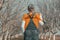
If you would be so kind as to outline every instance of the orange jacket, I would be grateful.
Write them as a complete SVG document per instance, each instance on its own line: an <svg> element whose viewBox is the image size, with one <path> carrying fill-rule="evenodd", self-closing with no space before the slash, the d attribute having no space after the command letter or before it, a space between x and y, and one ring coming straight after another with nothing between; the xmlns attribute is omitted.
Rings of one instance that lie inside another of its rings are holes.
<svg viewBox="0 0 60 40"><path fill-rule="evenodd" d="M37 29L39 26L39 21L43 21L42 20L40 17L41 14L39 13L35 13L34 18L32 19ZM22 18L22 20L26 21L25 22L24 29L26 29L29 23L30 19L29 17L28 14L24 14ZM32 15L33 14L29 14L31 17Z"/></svg>

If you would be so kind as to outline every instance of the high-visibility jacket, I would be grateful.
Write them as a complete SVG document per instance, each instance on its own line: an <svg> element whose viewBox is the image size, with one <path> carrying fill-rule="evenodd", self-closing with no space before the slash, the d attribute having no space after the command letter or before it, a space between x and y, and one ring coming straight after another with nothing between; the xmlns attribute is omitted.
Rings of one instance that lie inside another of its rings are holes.
<svg viewBox="0 0 60 40"><path fill-rule="evenodd" d="M35 13L33 19L32 19L37 29L38 27L39 29L39 21L42 21L41 14L39 13ZM26 29L30 21L30 19L29 15L32 16L32 14L27 15L29 14L24 14L22 18L22 20L24 20L25 21L24 30Z"/></svg>

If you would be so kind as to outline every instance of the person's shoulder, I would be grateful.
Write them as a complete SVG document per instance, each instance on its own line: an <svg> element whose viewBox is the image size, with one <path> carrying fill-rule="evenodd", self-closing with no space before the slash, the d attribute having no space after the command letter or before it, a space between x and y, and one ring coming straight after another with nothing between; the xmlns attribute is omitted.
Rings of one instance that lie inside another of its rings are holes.
<svg viewBox="0 0 60 40"><path fill-rule="evenodd" d="M23 16L25 18L28 16L27 13L24 13Z"/></svg>

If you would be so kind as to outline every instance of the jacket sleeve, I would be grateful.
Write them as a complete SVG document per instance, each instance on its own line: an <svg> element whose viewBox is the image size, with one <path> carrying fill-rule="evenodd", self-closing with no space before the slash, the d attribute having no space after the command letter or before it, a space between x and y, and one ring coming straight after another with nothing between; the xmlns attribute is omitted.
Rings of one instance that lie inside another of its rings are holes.
<svg viewBox="0 0 60 40"><path fill-rule="evenodd" d="M24 31L25 21L25 13L22 18L22 24L21 25L22 31L24 34L25 29Z"/></svg>
<svg viewBox="0 0 60 40"><path fill-rule="evenodd" d="M40 25L44 25L43 18L42 19L42 14L38 15L41 16L39 18L40 20L39 21Z"/></svg>
<svg viewBox="0 0 60 40"><path fill-rule="evenodd" d="M22 21L22 25L21 26L23 34L25 30L24 29L25 21Z"/></svg>

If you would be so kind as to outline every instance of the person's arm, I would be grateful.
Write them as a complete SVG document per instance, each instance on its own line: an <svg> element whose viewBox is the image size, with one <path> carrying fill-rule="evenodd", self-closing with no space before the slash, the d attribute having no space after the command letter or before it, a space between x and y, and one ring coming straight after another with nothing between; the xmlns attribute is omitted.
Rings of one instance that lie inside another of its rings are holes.
<svg viewBox="0 0 60 40"><path fill-rule="evenodd" d="M24 28L25 24L25 20L26 14L23 14L22 19L22 24L21 25L22 31L24 34L25 29Z"/></svg>
<svg viewBox="0 0 60 40"><path fill-rule="evenodd" d="M23 34L25 30L24 29L25 21L22 21L22 25L21 26Z"/></svg>
<svg viewBox="0 0 60 40"><path fill-rule="evenodd" d="M42 14L40 14L40 18L39 22L41 26L44 25L43 18L42 19Z"/></svg>

